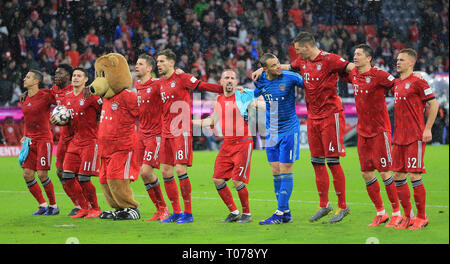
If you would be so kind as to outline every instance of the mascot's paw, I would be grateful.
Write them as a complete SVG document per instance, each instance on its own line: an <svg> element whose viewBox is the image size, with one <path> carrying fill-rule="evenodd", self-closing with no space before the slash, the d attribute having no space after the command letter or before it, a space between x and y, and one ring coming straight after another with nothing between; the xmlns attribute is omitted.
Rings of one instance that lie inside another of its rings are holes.
<svg viewBox="0 0 450 264"><path fill-rule="evenodd" d="M136 220L140 219L140 216L138 208L126 208L122 210L115 213L115 217L114 220Z"/></svg>

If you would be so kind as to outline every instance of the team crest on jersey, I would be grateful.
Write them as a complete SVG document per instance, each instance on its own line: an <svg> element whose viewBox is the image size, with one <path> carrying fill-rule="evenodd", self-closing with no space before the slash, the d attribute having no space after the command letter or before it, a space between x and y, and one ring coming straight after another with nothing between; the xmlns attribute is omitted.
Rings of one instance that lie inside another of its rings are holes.
<svg viewBox="0 0 450 264"><path fill-rule="evenodd" d="M365 78L366 83L370 83L371 82L371 78L370 77L366 77L366 80Z"/></svg>
<svg viewBox="0 0 450 264"><path fill-rule="evenodd" d="M317 64L316 68L319 72L322 68L322 65L321 64Z"/></svg>
<svg viewBox="0 0 450 264"><path fill-rule="evenodd" d="M279 85L280 91L285 91L286 87L284 84L281 84Z"/></svg>
<svg viewBox="0 0 450 264"><path fill-rule="evenodd" d="M172 89L173 88L174 88L176 84L175 80L174 82L173 80L170 85Z"/></svg>
<svg viewBox="0 0 450 264"><path fill-rule="evenodd" d="M118 109L118 105L115 101L113 104L112 102L111 109L115 111L116 110Z"/></svg>
<svg viewBox="0 0 450 264"><path fill-rule="evenodd" d="M84 99L81 99L80 102L80 106L83 106L85 102Z"/></svg>
<svg viewBox="0 0 450 264"><path fill-rule="evenodd" d="M146 93L151 93L152 88L150 87L149 88L148 87L146 91L148 92Z"/></svg>
<svg viewBox="0 0 450 264"><path fill-rule="evenodd" d="M410 83L406 83L405 88L405 89L409 89L411 84Z"/></svg>

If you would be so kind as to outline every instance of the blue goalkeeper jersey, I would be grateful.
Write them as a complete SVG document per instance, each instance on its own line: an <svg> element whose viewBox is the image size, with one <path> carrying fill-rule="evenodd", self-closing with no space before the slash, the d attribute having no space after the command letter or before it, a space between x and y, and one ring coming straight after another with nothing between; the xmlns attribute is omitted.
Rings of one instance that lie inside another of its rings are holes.
<svg viewBox="0 0 450 264"><path fill-rule="evenodd" d="M296 98L295 91L297 86L303 87L303 81L301 76L297 73L289 71L283 70L281 75L273 80L267 80L265 71L259 78L255 84L254 96L257 97L263 95L266 105L266 132L268 131L271 136L277 134L280 136L292 134L299 130L299 123L296 111Z"/></svg>

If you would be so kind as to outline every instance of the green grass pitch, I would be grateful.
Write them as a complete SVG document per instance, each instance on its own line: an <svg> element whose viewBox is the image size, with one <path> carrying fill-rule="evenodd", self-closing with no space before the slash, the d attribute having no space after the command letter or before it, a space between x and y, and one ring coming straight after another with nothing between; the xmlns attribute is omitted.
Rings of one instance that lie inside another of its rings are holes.
<svg viewBox="0 0 450 264"><path fill-rule="evenodd" d="M69 242L84 244L145 244L149 243L162 244L363 244L370 242L385 244L449 244L449 150L448 146L427 146L425 158L427 173L423 178L427 195L427 214L431 222L425 229L416 231L387 229L382 226L373 228L367 227L375 215L375 209L367 194L359 168L358 156L354 147L347 147L347 156L340 160L346 176L347 202L352 212L341 222L336 224L325 224L321 221L313 223L307 222L318 207L318 199L313 168L311 164L308 150L301 150L301 159L294 164L294 189L290 202L293 219L292 223L270 226L260 226L257 222L272 215L276 207L271 171L264 151L253 151L250 182L247 186L250 197L250 206L253 217L253 222L246 224L233 223L229 224L219 223L229 212L218 195L212 182L212 176L216 152L195 152L193 166L188 171L192 186L192 203L194 218L194 223L182 225L178 224L165 224L144 221L153 215L155 209L145 190L141 178L132 184L135 196L140 203L141 219L136 221L120 221L93 219L72 219L66 216L73 206L69 198L65 195L56 175L54 165L49 173L55 187L57 202L61 209L61 214L56 216L34 216L30 215L37 209L37 203L27 189L16 157L0 158L0 244L62 244ZM100 207L105 210L110 209L102 194L97 178L92 178L97 190ZM390 214L391 208L381 179L378 177L386 210ZM336 199L330 173L330 200L336 209ZM236 190L229 184L239 209L240 205ZM160 171L155 171L160 178Z"/></svg>

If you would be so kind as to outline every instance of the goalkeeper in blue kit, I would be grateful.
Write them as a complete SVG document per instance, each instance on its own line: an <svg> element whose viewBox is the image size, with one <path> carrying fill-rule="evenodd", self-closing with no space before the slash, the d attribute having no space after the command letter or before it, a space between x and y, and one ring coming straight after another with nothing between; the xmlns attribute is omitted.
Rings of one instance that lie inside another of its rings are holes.
<svg viewBox="0 0 450 264"><path fill-rule="evenodd" d="M255 85L254 96L258 97L262 95L266 104L266 133L265 137L267 158L272 169L275 193L277 199L278 205L277 209L272 216L260 222L261 225L286 223L293 221L289 207L289 201L293 188L293 165L295 161L299 159L300 124L296 113L295 92L296 87L303 87L303 81L301 75L289 71L281 70L281 66L277 56L267 53L261 57L260 61L265 72L259 78Z"/></svg>

